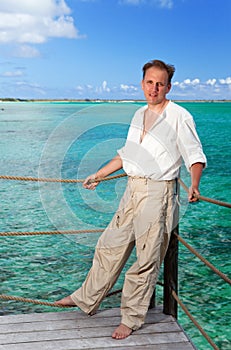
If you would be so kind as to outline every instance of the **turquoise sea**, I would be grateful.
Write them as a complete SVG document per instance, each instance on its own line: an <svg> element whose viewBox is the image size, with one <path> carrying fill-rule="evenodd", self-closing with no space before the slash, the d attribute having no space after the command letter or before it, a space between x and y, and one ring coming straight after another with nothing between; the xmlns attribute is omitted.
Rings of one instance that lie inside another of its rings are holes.
<svg viewBox="0 0 231 350"><path fill-rule="evenodd" d="M82 179L94 172L112 157L125 141L129 123L134 112L143 103L93 103L89 102L77 103L34 103L2 103L0 105L0 175L6 175ZM80 184L69 184L0 180L1 208L0 231L43 231L104 228L109 222L118 204L126 184L126 178L101 183L95 192L84 190ZM98 234L86 234L77 235L30 236L26 237L0 237L0 294L4 294L42 300L53 301L69 294L81 285L90 267ZM206 267L180 244L179 249L179 295L193 315L221 350L231 349L230 326L230 286ZM204 103L200 102L188 103L182 101L181 105L185 107L193 114L201 141L208 160L208 166L204 172L201 182L201 195L230 203L231 178L230 173L231 103L225 102ZM188 205L185 192L181 189L180 235L221 271L226 274L230 275L230 209L203 202L193 205ZM63 311L51 307L0 300L0 315L38 312ZM188 333L194 343L201 350L208 350L212 348L203 338L179 307L179 322ZM121 295L116 295L103 301L102 307L119 307ZM157 302L162 304L162 288L157 285ZM181 178L189 185L189 175L183 167ZM115 289L120 289L123 282L124 271L116 284ZM134 254L126 267L133 262Z"/></svg>

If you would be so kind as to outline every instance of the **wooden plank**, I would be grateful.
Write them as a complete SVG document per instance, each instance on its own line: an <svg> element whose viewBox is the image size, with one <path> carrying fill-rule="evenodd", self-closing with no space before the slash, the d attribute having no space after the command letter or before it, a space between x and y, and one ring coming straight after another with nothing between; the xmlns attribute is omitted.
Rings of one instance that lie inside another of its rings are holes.
<svg viewBox="0 0 231 350"><path fill-rule="evenodd" d="M82 312L77 308L71 308L67 311L39 313L26 314L10 315L0 316L0 324L17 323L26 322L30 322L46 320L75 319L77 314L79 319L86 318L86 314ZM96 315L90 317L109 317L120 316L120 308L110 308L112 309L99 310ZM163 306L156 306L155 308L148 311L148 315L163 313Z"/></svg>
<svg viewBox="0 0 231 350"><path fill-rule="evenodd" d="M161 344L155 345L154 344L150 345L132 346L126 345L128 346L117 346L112 349L125 350L175 350L196 350L189 344L191 343L180 342L182 343L165 344ZM74 350L78 349L74 346L70 347L66 347L66 346L62 348L56 349L51 346L51 347L44 349L45 350ZM3 346L0 345L0 350L24 350L21 347L15 348ZM93 348L88 348L86 349L93 350L101 350L106 349L108 350L108 348L101 348L91 347ZM33 350L33 349L37 350L41 350L43 349L39 348L30 347L30 348L25 350ZM87 348L80 348L82 350Z"/></svg>
<svg viewBox="0 0 231 350"><path fill-rule="evenodd" d="M16 344L14 343L2 345L2 350L42 350L49 350L53 349L58 350L66 350L95 349L112 349L122 345L122 346L127 347L131 347L135 348L136 346L168 344L177 343L187 342L185 335L181 332L177 333L155 334L147 334L143 335L139 334L134 334L126 339L120 340L115 340L110 337L86 338L80 339L78 340L74 339L70 339L50 341L43 341L22 343Z"/></svg>
<svg viewBox="0 0 231 350"><path fill-rule="evenodd" d="M86 320L73 320L73 322L67 321L68 320L62 321L57 321L55 322L47 321L32 323L25 323L6 325L0 326L0 334L4 334L6 335L10 333L17 332L17 333L22 332L45 331L59 330L64 329L68 330L73 329L82 329L86 328L86 329L94 327L97 325L98 328L106 327L109 325L115 327L120 324L120 317L114 317L110 320L106 319L94 319L90 318ZM158 319L154 319L151 323L158 323ZM168 321L171 321L170 317Z"/></svg>
<svg viewBox="0 0 231 350"><path fill-rule="evenodd" d="M114 349L127 350L131 349L174 350L191 350L195 349L190 342L176 321L173 317L162 313L162 307L149 310L144 326L129 337L123 340L115 340L110 337L116 326L120 323L120 309L111 309L100 311L95 315L90 317L78 311L34 314L26 315L18 315L4 316L0 317L0 350L66 350L93 349L97 350L104 349Z"/></svg>
<svg viewBox="0 0 231 350"><path fill-rule="evenodd" d="M45 320L33 322L9 323L0 324L0 334L4 334L11 333L16 331L18 332L45 331L53 330L55 328L56 330L60 329L83 328L95 327L96 324L101 327L104 327L109 325L114 326L118 326L121 320L120 316L100 317L99 318L97 314L92 316L86 316L83 318L78 319L78 313L76 313L75 318L71 319L59 319L55 321L53 320ZM148 313L145 324L154 323L169 322L175 320L171 315L157 314L153 313L153 314Z"/></svg>
<svg viewBox="0 0 231 350"><path fill-rule="evenodd" d="M161 344L153 345L155 344L149 345L133 346L126 345L125 347L123 346L117 346L112 349L125 350L196 350L189 344L191 343L180 342L182 343L165 344ZM66 347L64 344L64 347L58 349L51 347L45 349L44 350L74 350L78 349L74 346L70 347ZM3 346L3 348L0 344L0 350L24 350L24 347L23 349L19 347L18 348L14 348ZM87 348L87 349L92 350L90 349L98 350L109 349L107 348L99 348L93 347L91 348ZM25 350L34 350L32 349L39 350L43 350L43 349L39 348L30 347L30 348ZM86 348L79 348L82 350Z"/></svg>
<svg viewBox="0 0 231 350"><path fill-rule="evenodd" d="M191 345L190 343L181 342L181 343L166 344L162 344L154 345L155 344L149 345L145 345L133 347L127 346L126 347L120 346L119 346L114 349L123 350L133 349L138 350L195 350ZM97 350L101 350L99 349L94 349Z"/></svg>
<svg viewBox="0 0 231 350"><path fill-rule="evenodd" d="M6 334L0 334L0 344L15 343L19 343L35 341L55 340L66 339L77 339L85 337L92 338L98 337L99 335L105 337L111 335L115 328L114 326L100 327L98 324L97 327L88 328L68 329L57 330L55 329L51 331L44 331L22 332L14 332ZM170 323L152 324L148 325L144 325L141 329L136 332L136 334L158 333L175 332L182 332L178 324L174 322L168 322Z"/></svg>

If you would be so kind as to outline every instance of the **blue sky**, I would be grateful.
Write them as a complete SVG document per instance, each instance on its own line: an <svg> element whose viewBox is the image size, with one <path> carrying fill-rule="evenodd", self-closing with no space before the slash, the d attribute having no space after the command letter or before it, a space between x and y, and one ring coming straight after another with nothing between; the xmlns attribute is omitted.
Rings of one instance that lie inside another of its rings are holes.
<svg viewBox="0 0 231 350"><path fill-rule="evenodd" d="M0 97L36 98L41 99L61 99L65 98L74 99L92 98L97 99L144 99L140 85L143 64L152 59L160 59L175 65L176 70L169 98L176 99L231 99L231 47L230 43L231 27L231 0L56 0L0 0Z"/></svg>

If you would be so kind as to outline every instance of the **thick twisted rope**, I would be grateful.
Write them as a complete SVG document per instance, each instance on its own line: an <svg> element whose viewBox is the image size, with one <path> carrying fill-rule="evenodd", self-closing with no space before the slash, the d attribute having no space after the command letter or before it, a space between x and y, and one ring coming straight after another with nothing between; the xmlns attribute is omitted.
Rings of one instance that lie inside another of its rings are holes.
<svg viewBox="0 0 231 350"><path fill-rule="evenodd" d="M38 178L32 177L16 176L0 175L0 179L11 180L20 181L24 181L43 182L54 182L73 183L82 183L86 180L84 179L66 179L46 178ZM115 176L110 176L93 180L89 180L89 182L98 182L111 180L127 176L127 175L123 173L124 174L113 175Z"/></svg>
<svg viewBox="0 0 231 350"><path fill-rule="evenodd" d="M0 299L11 301L15 301L22 302L30 303L52 307L61 308L70 308L74 306L72 306L62 305L57 303L53 303L45 301L38 300L27 298L13 296L3 295L5 294L0 294ZM179 304L184 311L190 319L199 330L206 339L215 350L219 350L217 346L216 346L208 335L199 324L191 314L186 307L179 298L174 290L172 290L172 294L174 298ZM109 293L107 296L109 297L122 291L120 290Z"/></svg>
<svg viewBox="0 0 231 350"><path fill-rule="evenodd" d="M0 236L21 236L28 235L26 236L37 235L67 234L71 234L90 233L103 232L104 229L96 229L92 230L74 230L52 231L46 231L28 232L30 231L22 232L13 231L9 232L0 232ZM0 179L15 180L20 181L55 182L74 183L78 183L85 181L82 179L63 179L43 178L39 178L16 176L8 176L0 175ZM224 274L217 269L210 263L204 258L193 248L187 243L178 235L176 235L179 241L181 241L187 248L218 275L227 282L231 285L231 280ZM53 303L31 299L19 297L5 295L1 294L0 299L11 300L26 302L43 305L57 307L68 307ZM231 204L215 200L205 197L198 195L197 198L201 200L228 207L231 207ZM121 174L113 176L95 180L91 180L91 182L98 182L110 180L118 178L125 177L127 174ZM178 181L184 189L188 192L188 188L180 178ZM114 295L114 292L110 293Z"/></svg>
<svg viewBox="0 0 231 350"><path fill-rule="evenodd" d="M229 203L225 202L210 198L204 196L198 195L195 194L194 197L200 200L212 203L217 205L226 207L231 208L231 203ZM178 181L182 187L183 187L186 192L190 191L189 190L187 186L185 184L181 179L178 179Z"/></svg>
<svg viewBox="0 0 231 350"><path fill-rule="evenodd" d="M9 236L7 237L16 236L26 236L43 235L47 235L68 234L73 234L92 233L104 232L104 229L94 229L90 230L75 230L53 231L42 231L28 232L30 231L22 232L13 231L11 232L0 232L0 237ZM214 272L225 281L231 285L231 279L219 270L207 260L202 256L191 246L180 236L175 233L174 233L179 241L190 251L197 257Z"/></svg>
<svg viewBox="0 0 231 350"><path fill-rule="evenodd" d="M11 301L16 301L20 302L31 303L39 305L49 306L54 307L67 308L74 307L72 306L67 306L56 303L48 302L35 299L20 297L13 296L2 294L0 294L0 299ZM117 294L122 292L122 289L119 289L108 293L106 296L106 298ZM157 284L163 287L163 283L162 283L158 281Z"/></svg>
<svg viewBox="0 0 231 350"><path fill-rule="evenodd" d="M93 233L102 232L105 230L103 229L91 229L87 230L72 230L54 231L36 231L32 232L28 231L22 232L14 231L4 232L0 232L0 237L9 236L7 237L14 236L27 236L46 235L50 235L69 234L76 234L89 233Z"/></svg>
<svg viewBox="0 0 231 350"><path fill-rule="evenodd" d="M187 308L179 298L174 290L172 290L172 294L174 298L181 307L185 313L190 319L193 323L198 329L205 338L213 348L213 349L218 350L220 350L219 349L215 343L212 340L209 336L203 329L191 314Z"/></svg>
<svg viewBox="0 0 231 350"><path fill-rule="evenodd" d="M38 178L30 177L18 176L0 175L0 179L10 180L21 181L45 182L49 182L68 183L82 183L86 180L82 179L66 179L46 178ZM212 203L217 205L226 207L231 208L231 203L229 203L225 202L199 195L194 196L200 200ZM115 176L110 176L93 180L89 180L89 182L99 182L111 180L127 176L127 174L123 173L124 174L113 175ZM180 184L185 190L187 193L189 190L188 188L181 179L177 179Z"/></svg>
<svg viewBox="0 0 231 350"><path fill-rule="evenodd" d="M69 306L51 302L43 301L35 299L21 297L13 296L2 294L0 294L0 299L6 300L9 301L15 301L19 302L30 303L40 305L55 307L64 308L70 308L75 306ZM105 296L108 297L109 297L119 293L123 290L121 289L110 292Z"/></svg>
<svg viewBox="0 0 231 350"><path fill-rule="evenodd" d="M191 246L180 236L174 232L174 234L181 243L192 253L197 257L207 266L215 273L226 282L230 284L231 286L231 279L226 275L220 271L206 259L201 255Z"/></svg>
<svg viewBox="0 0 231 350"><path fill-rule="evenodd" d="M0 299L11 301L15 301L22 302L31 303L35 304L48 306L55 307L67 308L71 306L66 306L59 304L49 302L26 298L13 296L3 295L5 294L0 294Z"/></svg>

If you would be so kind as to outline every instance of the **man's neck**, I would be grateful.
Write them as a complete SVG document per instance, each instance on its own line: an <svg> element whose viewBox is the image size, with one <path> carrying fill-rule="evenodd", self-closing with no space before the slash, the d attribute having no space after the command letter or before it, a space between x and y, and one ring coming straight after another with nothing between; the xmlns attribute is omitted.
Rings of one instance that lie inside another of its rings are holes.
<svg viewBox="0 0 231 350"><path fill-rule="evenodd" d="M148 103L148 108L152 111L158 114L161 114L167 105L169 101L169 100L166 99L161 102L156 104L154 104Z"/></svg>

